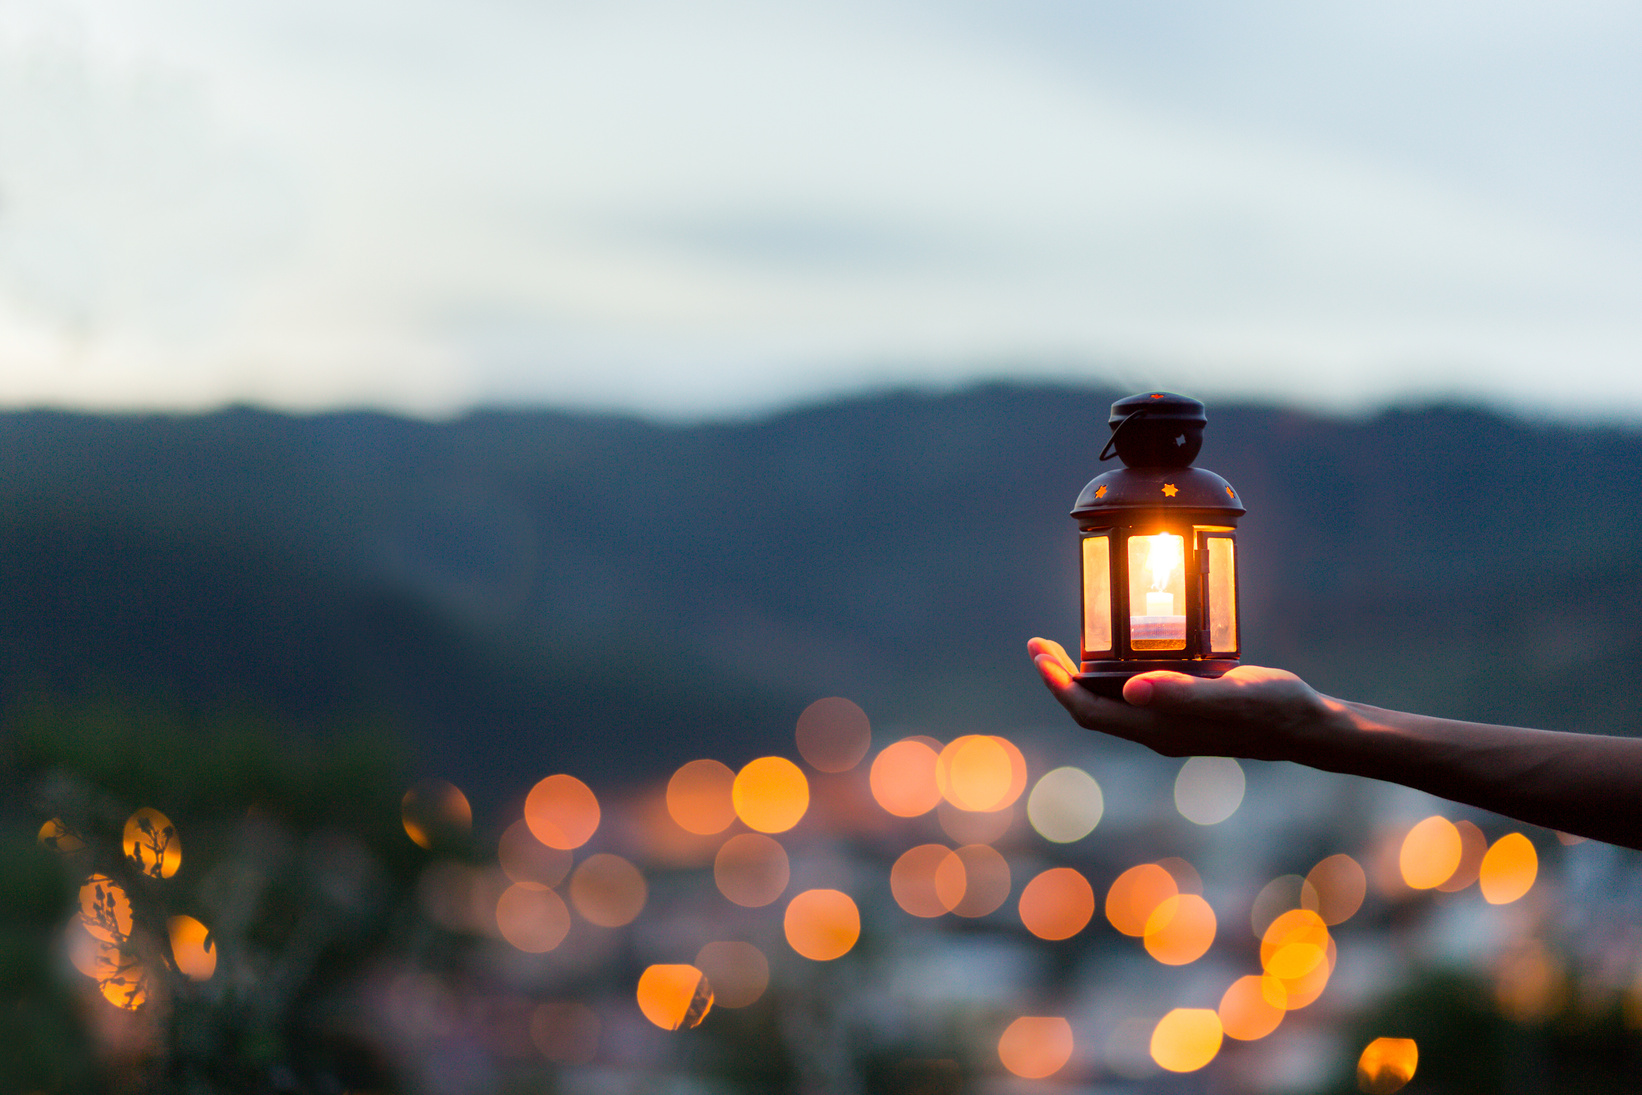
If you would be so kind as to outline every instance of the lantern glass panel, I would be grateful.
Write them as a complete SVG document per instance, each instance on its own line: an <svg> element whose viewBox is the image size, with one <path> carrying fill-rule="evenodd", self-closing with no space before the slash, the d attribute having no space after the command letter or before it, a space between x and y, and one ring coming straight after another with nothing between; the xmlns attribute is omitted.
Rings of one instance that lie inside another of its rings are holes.
<svg viewBox="0 0 1642 1095"><path fill-rule="evenodd" d="M1184 537L1173 533L1161 532L1154 535L1129 537L1128 544L1130 627L1130 648L1135 651L1184 650L1186 643Z"/></svg>
<svg viewBox="0 0 1642 1095"><path fill-rule="evenodd" d="M1235 558L1235 542L1230 536L1211 536L1206 538L1208 558L1207 596L1208 625L1210 653L1234 654L1238 652L1237 601Z"/></svg>
<svg viewBox="0 0 1642 1095"><path fill-rule="evenodd" d="M1110 558L1110 535L1104 533L1083 538L1082 542L1084 603L1082 648L1085 655L1109 653L1113 648L1112 631Z"/></svg>

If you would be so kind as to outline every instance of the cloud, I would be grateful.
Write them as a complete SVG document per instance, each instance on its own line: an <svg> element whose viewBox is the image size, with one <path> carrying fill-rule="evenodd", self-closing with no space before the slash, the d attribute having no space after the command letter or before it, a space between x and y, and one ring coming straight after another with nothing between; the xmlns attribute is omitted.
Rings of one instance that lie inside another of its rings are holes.
<svg viewBox="0 0 1642 1095"><path fill-rule="evenodd" d="M1612 383L1614 405L1642 412L1640 261L1628 239L1459 172L1379 135L1363 90L1328 81L1306 52L1409 60L1413 77L1379 73L1382 87L1420 82L1461 25L1454 4L1298 15L1291 4L1258 4L1240 21L1183 3L1123 22L1115 7L1028 2L1006 21L990 6L609 3L323 4L308 0L258 8L173 0L137 8L89 0L75 8L85 91L0 109L0 131L61 126L83 150L30 205L0 206L1 343L54 368L0 373L0 399L195 406L237 397L296 407L365 402L438 414L476 401L547 400L676 414L732 412L876 382L947 382L1001 371L1062 376L1115 368L1200 391L1279 392L1296 400L1352 406L1409 392L1451 390L1556 404L1559 377ZM1548 41L1543 9L1522 4L1495 20L1489 48L1512 57ZM1255 91L1215 88L1253 63L1211 47L1256 40L1265 28L1280 40ZM1291 103L1314 91L1319 104L1346 103L1339 140L1316 140L1316 119ZM155 82L187 90L156 110L135 89Z"/></svg>

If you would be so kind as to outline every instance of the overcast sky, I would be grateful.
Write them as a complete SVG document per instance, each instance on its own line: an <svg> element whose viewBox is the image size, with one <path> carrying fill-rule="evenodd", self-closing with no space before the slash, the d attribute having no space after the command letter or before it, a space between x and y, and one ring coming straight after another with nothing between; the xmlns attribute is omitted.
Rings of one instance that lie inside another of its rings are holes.
<svg viewBox="0 0 1642 1095"><path fill-rule="evenodd" d="M1642 418L1642 4L1399 0L1348 2L845 0L811 3L656 0L0 0L0 404L130 408L378 406L439 416L481 403L547 403L687 417L744 413L864 388L1008 377L1078 378L1357 410L1396 400L1459 396L1560 413Z"/></svg>

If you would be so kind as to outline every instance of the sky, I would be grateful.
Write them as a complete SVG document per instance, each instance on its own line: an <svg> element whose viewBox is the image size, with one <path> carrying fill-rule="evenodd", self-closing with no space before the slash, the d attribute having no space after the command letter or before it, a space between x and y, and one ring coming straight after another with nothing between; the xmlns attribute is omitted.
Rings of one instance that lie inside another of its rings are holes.
<svg viewBox="0 0 1642 1095"><path fill-rule="evenodd" d="M738 416L861 390L1013 378L1179 389L1204 398L1253 397L1354 414L1393 402L1466 399L1561 417L1642 420L1642 5L1598 2L1089 0L830 0L826 3L507 0L0 0L0 405L189 411L238 401L292 410L371 406L438 418L478 405L551 404L681 419Z"/></svg>

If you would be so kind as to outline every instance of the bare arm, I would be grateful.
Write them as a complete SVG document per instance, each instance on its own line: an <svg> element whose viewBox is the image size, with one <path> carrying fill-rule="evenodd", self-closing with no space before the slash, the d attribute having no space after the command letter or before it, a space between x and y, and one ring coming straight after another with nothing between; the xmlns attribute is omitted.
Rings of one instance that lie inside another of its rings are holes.
<svg viewBox="0 0 1642 1095"><path fill-rule="evenodd" d="M1128 681L1122 702L1100 698L1071 679L1078 669L1058 644L1034 638L1028 648L1048 688L1081 726L1133 740L1168 756L1213 755L1296 762L1319 769L1391 781L1527 822L1642 850L1642 740L1453 721L1381 709L1322 696L1290 672L1244 665L1215 680L1174 673L1147 673Z"/></svg>

